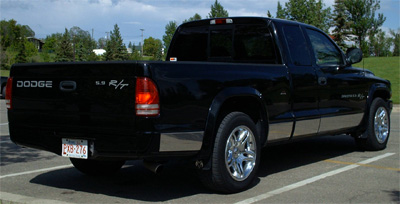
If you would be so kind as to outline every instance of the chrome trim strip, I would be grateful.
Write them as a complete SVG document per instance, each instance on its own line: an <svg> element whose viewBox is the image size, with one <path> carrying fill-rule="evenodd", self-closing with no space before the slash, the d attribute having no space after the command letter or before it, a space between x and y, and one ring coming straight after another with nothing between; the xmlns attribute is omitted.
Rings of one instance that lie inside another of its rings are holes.
<svg viewBox="0 0 400 204"><path fill-rule="evenodd" d="M204 135L204 131L200 131L196 132L187 132L165 133L161 133L160 138L160 147L159 151L162 152L183 151L197 151L201 149L202 144Z"/></svg>
<svg viewBox="0 0 400 204"><path fill-rule="evenodd" d="M293 137L304 135L315 134L317 134L319 129L320 123L320 118L315 118L317 119L302 120L296 121L294 135L293 133Z"/></svg>
<svg viewBox="0 0 400 204"><path fill-rule="evenodd" d="M285 139L289 139L291 135L293 126L293 121L288 122L274 123L273 123L269 125L268 141L271 141Z"/></svg>
<svg viewBox="0 0 400 204"><path fill-rule="evenodd" d="M322 132L336 130L345 128L349 128L358 126L361 122L363 118L364 114L365 113L356 113L358 114L342 115L340 116L324 117L321 118L321 124L318 132Z"/></svg>

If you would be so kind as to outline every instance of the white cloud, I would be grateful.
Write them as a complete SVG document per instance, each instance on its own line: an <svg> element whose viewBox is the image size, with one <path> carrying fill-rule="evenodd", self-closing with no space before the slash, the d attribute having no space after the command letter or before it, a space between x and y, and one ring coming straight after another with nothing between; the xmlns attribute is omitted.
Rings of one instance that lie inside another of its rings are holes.
<svg viewBox="0 0 400 204"><path fill-rule="evenodd" d="M141 25L142 23L136 21L133 21L129 22L124 22L121 24L126 24L137 25Z"/></svg>

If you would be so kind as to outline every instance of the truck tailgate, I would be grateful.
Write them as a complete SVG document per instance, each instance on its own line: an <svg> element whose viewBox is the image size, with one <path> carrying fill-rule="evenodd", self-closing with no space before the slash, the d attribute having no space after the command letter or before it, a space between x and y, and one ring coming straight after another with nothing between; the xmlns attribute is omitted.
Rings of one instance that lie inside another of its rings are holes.
<svg viewBox="0 0 400 204"><path fill-rule="evenodd" d="M116 63L94 63L90 64L47 64L23 66L17 66L13 67L11 75L13 78L13 109L16 110L61 112L87 114L105 113L120 114L128 113L126 111L134 111L134 85L135 81L134 72L134 68L136 64Z"/></svg>
<svg viewBox="0 0 400 204"><path fill-rule="evenodd" d="M13 77L12 100L12 108L9 112L9 119L11 139L15 142L23 145L41 147L48 150L53 144L43 144L53 141L61 142L60 138L77 138L102 141L95 147L100 151L105 151L113 149L118 149L122 151L142 150L146 147L137 148L138 142L131 139L135 132L135 72L138 62L107 62L92 63L68 63L17 65L12 68L10 76ZM126 144L126 146L112 147L113 141L119 140L119 144ZM49 150L59 154L59 149ZM43 140L39 137L48 137ZM55 140L49 139L50 137L58 139ZM35 144L35 138L39 141Z"/></svg>

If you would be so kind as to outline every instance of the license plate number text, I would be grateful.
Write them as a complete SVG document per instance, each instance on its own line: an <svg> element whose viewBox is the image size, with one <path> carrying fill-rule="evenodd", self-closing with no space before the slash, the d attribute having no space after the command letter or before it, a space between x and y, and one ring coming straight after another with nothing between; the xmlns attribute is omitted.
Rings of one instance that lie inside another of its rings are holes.
<svg viewBox="0 0 400 204"><path fill-rule="evenodd" d="M87 159L88 157L88 144L87 140L73 139L69 139L63 138L62 141L62 156L65 157L76 158Z"/></svg>

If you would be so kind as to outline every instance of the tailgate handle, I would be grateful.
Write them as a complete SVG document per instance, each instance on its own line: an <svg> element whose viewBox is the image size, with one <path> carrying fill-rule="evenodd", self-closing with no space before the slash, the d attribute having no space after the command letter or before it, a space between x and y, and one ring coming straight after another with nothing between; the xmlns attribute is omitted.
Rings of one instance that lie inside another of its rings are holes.
<svg viewBox="0 0 400 204"><path fill-rule="evenodd" d="M60 82L60 86L59 86L61 91L68 92L75 91L77 86L75 81L62 81Z"/></svg>

